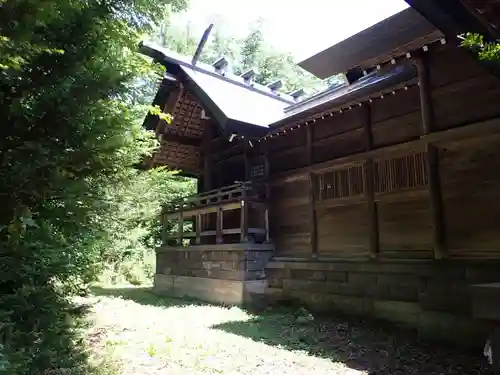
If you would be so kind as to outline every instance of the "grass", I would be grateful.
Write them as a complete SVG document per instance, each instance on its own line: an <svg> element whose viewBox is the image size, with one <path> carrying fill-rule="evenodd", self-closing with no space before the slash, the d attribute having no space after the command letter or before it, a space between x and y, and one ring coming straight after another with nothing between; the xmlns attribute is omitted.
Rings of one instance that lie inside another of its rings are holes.
<svg viewBox="0 0 500 375"><path fill-rule="evenodd" d="M160 298L150 293L148 288L133 287L109 289L101 287L94 289L93 306L91 315L92 325L89 336L94 352L108 359L121 375L139 375L172 374L176 375L217 374L231 375L250 374L349 374L477 374L483 371L481 357L448 348L427 346L420 343L411 335L341 318L313 319L305 309L283 308L256 315L236 307L226 307L204 304L197 301L166 298Z"/></svg>

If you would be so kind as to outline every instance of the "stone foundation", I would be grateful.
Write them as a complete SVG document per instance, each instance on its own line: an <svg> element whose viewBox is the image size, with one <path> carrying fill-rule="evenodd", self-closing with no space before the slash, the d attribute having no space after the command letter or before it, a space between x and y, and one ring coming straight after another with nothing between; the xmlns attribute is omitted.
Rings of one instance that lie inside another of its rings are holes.
<svg viewBox="0 0 500 375"><path fill-rule="evenodd" d="M470 263L436 261L428 262L395 262L371 261L365 262L319 261L285 261L273 260L267 264L268 281L269 287L267 291L268 298L277 301L281 299L295 300L313 310L321 312L336 311L353 315L378 318L404 326L418 329L421 337L481 348L485 344L487 327L485 322L472 318L472 297L471 288L473 284L500 280L500 266L499 262Z"/></svg>
<svg viewBox="0 0 500 375"><path fill-rule="evenodd" d="M233 305L249 305L260 304L267 288L267 284L265 267L273 252L273 245L263 244L225 244L221 245L204 245L175 248L162 248L157 250L157 267L154 284L154 290L157 294L196 298L209 302Z"/></svg>

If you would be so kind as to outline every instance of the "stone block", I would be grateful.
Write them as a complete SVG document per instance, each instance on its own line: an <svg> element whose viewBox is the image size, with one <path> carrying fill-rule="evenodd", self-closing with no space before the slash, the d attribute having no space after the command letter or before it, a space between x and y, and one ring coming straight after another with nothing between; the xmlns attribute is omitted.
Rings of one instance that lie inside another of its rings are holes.
<svg viewBox="0 0 500 375"><path fill-rule="evenodd" d="M161 295L166 295L171 294L173 293L174 277L174 276L159 274L155 274L154 279L153 289L153 293Z"/></svg>
<svg viewBox="0 0 500 375"><path fill-rule="evenodd" d="M291 270L291 278L296 279L302 280L321 281L326 281L326 276L324 271L302 270Z"/></svg>
<svg viewBox="0 0 500 375"><path fill-rule="evenodd" d="M347 280L347 272L335 271L326 271L324 272L327 281L338 282L346 282Z"/></svg>

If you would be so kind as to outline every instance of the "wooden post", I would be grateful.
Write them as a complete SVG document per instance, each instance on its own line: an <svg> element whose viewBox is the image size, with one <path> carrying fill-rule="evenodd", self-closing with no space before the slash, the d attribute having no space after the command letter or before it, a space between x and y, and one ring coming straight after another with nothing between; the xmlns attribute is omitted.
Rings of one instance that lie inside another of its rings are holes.
<svg viewBox="0 0 500 375"><path fill-rule="evenodd" d="M196 239L195 241L196 245L200 245L201 244L201 240L202 222L202 216L199 212L196 216L196 223L195 221L196 227Z"/></svg>
<svg viewBox="0 0 500 375"><path fill-rule="evenodd" d="M246 190L244 190L242 194L242 196L240 204L240 242L248 242L248 203L246 194Z"/></svg>
<svg viewBox="0 0 500 375"><path fill-rule="evenodd" d="M441 188L440 184L439 157L438 149L430 144L426 144L425 148L426 152L426 163L428 178L428 186L432 226L432 234L434 255L435 259L440 259L444 258L446 253ZM428 54L415 59L415 64L418 70L419 86L421 105L422 127L423 135L427 135L435 130L434 117L431 94L429 61Z"/></svg>
<svg viewBox="0 0 500 375"><path fill-rule="evenodd" d="M269 210L267 206L267 204L264 210L265 229L265 241L266 243L270 243L270 234L269 215Z"/></svg>
<svg viewBox="0 0 500 375"><path fill-rule="evenodd" d="M222 244L223 242L223 211L222 207L217 207L216 216L216 243L218 244Z"/></svg>
<svg viewBox="0 0 500 375"><path fill-rule="evenodd" d="M213 137L212 128L212 124L210 120L204 120L203 148L204 160L204 167L203 165L204 175L203 179L204 185L204 190L207 191L211 190L213 185L212 182L212 170L213 162L212 147Z"/></svg>
<svg viewBox="0 0 500 375"><path fill-rule="evenodd" d="M183 211L179 212L178 221L178 241L180 246L182 246L183 240L183 230L184 222Z"/></svg>
<svg viewBox="0 0 500 375"><path fill-rule="evenodd" d="M377 203L375 202L374 173L374 164L373 160L367 160L364 164L363 168L364 170L364 188L367 200L369 220L369 252L371 258L377 258L379 251L379 236L378 213ZM362 120L364 129L365 151L369 151L373 149L373 141L371 111L370 104L367 103L363 105Z"/></svg>
<svg viewBox="0 0 500 375"><path fill-rule="evenodd" d="M309 172L308 177L309 205L310 209L310 215L311 219L310 223L311 251L312 257L318 257L318 248L317 241L318 243L317 222L317 216L315 204L315 178L313 174ZM313 146L314 138L314 134L312 125L308 125L306 129L306 146L305 153L306 161L308 166L312 165L314 160L314 151Z"/></svg>
<svg viewBox="0 0 500 375"><path fill-rule="evenodd" d="M364 172L365 192L367 200L369 220L369 252L371 258L377 258L379 251L379 236L378 213L378 208L374 198L374 165L373 160L367 160L364 165Z"/></svg>
<svg viewBox="0 0 500 375"><path fill-rule="evenodd" d="M431 97L429 64L428 55L424 55L419 57L414 60L417 68L418 73L419 85L419 89L421 106L421 110L423 133L425 135L430 134L433 130L434 120L432 102Z"/></svg>
<svg viewBox="0 0 500 375"><path fill-rule="evenodd" d="M439 170L439 153L437 148L429 144L426 144L426 164L428 175L428 184L430 201L430 205L432 221L432 234L434 253L435 259L442 259L446 256L446 251L443 216L442 199Z"/></svg>
<svg viewBox="0 0 500 375"><path fill-rule="evenodd" d="M251 173L250 170L251 168L249 146L248 142L245 140L244 139L245 144L244 145L244 166L245 172L244 170L245 177L245 181L249 181L251 177Z"/></svg>

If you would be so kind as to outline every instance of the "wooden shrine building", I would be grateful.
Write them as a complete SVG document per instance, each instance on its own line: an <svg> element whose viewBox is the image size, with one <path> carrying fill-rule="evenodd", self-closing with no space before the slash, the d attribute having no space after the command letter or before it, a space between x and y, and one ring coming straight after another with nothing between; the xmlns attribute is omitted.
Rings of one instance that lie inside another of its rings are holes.
<svg viewBox="0 0 500 375"><path fill-rule="evenodd" d="M141 50L168 68L154 102L175 116L171 126L150 115L144 123L161 138L161 146L148 165L168 165L198 179L198 195L181 200L164 218L181 223L175 236L165 236L163 246L157 251L156 292L192 296L212 301L236 304L294 299L314 310L333 310L380 318L417 328L423 334L468 343L483 341L483 321L475 318L475 284L500 282L500 73L497 65L480 61L472 52L459 46L458 34L473 30L493 39L499 38L498 13L493 7L476 8L473 1L409 1L411 7L298 64L322 79L343 72L347 83L306 98L300 90L286 95L280 92L280 80L265 86L254 83L252 69L237 77L229 71L224 57L209 66L144 43ZM189 233L184 231L186 221L192 224Z"/></svg>

